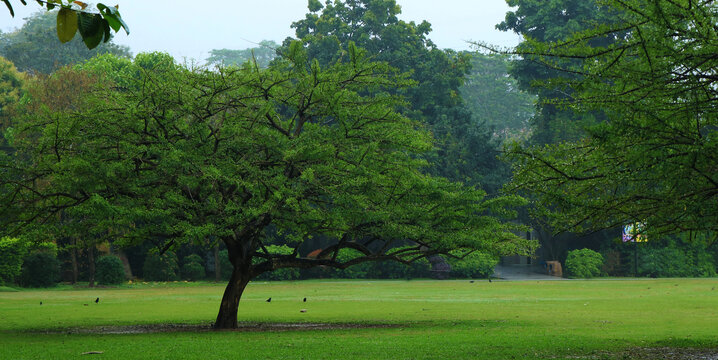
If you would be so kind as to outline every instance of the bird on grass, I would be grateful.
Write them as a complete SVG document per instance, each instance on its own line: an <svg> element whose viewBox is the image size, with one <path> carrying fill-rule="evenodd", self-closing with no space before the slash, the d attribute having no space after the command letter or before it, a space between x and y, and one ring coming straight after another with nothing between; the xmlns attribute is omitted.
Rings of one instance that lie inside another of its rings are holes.
<svg viewBox="0 0 718 360"><path fill-rule="evenodd" d="M272 299L271 297L267 299L266 302L270 303Z"/></svg>
<svg viewBox="0 0 718 360"><path fill-rule="evenodd" d="M99 303L99 298L100 297L96 298L95 303Z"/></svg>
<svg viewBox="0 0 718 360"><path fill-rule="evenodd" d="M307 300L307 299L305 296L303 299L303 302L306 302Z"/></svg>
<svg viewBox="0 0 718 360"><path fill-rule="evenodd" d="M40 301L40 305L44 304L42 303L44 302Z"/></svg>

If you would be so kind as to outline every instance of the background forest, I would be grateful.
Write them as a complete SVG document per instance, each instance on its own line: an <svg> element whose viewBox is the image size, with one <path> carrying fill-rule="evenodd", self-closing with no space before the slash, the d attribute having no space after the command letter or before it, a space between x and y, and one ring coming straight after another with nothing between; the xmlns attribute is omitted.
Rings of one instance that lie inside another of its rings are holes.
<svg viewBox="0 0 718 360"><path fill-rule="evenodd" d="M477 44L477 52L440 49L430 40L431 24L399 21L400 7L393 1L366 0L322 3L310 0L307 16L292 23L296 35L280 43L268 39L249 49L212 49L203 66L182 64L163 53L131 54L131 49L106 42L89 51L79 36L64 45L58 41L54 13L36 13L18 30L0 34L0 167L3 220L0 244L0 282L25 286L49 286L59 281L110 284L136 278L152 281L231 280L237 254L224 230L233 225L252 229L252 243L260 244L247 265L259 279L280 280L315 278L411 278L436 276L450 267L449 277L490 277L501 256L519 253L566 264L570 276L715 277L718 260L716 229L715 113L713 107L715 61L709 54L715 36L713 8L703 2L690 9L662 2L641 12L634 7L580 0L508 0L514 8L496 28L521 34L525 40L513 51L488 51L490 44ZM179 116L165 128L142 129L129 145L114 135L132 133L139 125L127 119L170 119L182 112L214 121L241 113L247 123L266 116L269 126L257 133L212 122L207 128L193 127ZM363 119L361 140L350 144L350 125L340 140L313 123L335 126L343 119ZM635 222L646 223L646 242L623 241L623 226ZM219 132L245 138L228 148L203 146ZM219 150L243 159L244 171L227 162L203 162ZM316 130L305 143L298 145L282 138ZM345 247L349 238L376 237L370 245ZM376 119L390 118L405 125L374 128ZM349 173L347 163L357 167L367 156L375 165ZM90 129L80 124L93 114L104 114ZM147 169L149 175L136 183L131 172ZM338 169L351 174L352 182L338 180ZM323 257L343 266L318 266ZM133 170L123 158L137 155ZM231 179L255 179L259 187ZM335 152L345 163L328 162ZM252 101L261 97L272 100L271 105ZM272 93L286 83L300 85ZM229 92L238 103L222 102ZM526 233L541 245L536 252ZM316 263L289 262L298 259L315 259ZM272 222L262 215L272 207ZM152 109L143 100L163 104ZM247 156L249 148L264 156ZM653 87L659 78L666 87ZM193 197L207 199L200 206Z"/></svg>

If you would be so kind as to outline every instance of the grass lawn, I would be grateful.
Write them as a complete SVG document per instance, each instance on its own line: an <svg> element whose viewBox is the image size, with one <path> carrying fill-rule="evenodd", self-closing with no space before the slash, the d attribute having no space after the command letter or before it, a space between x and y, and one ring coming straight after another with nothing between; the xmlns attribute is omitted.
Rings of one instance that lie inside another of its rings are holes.
<svg viewBox="0 0 718 360"><path fill-rule="evenodd" d="M210 332L194 326L191 330L138 333L121 333L140 328L127 325L182 324L209 325L216 315L224 286L213 284L138 284L106 289L75 289L67 287L49 290L0 291L0 359L68 359L92 356L102 359L329 359L356 358L399 359L596 359L665 358L675 349L692 348L704 355L718 352L718 279L661 279L657 280L612 280L525 282L447 281L312 281L253 283L247 288L240 305L240 320L247 328L264 327L249 331ZM273 324L331 324L333 328L306 328ZM80 355L89 351L103 351L100 355Z"/></svg>

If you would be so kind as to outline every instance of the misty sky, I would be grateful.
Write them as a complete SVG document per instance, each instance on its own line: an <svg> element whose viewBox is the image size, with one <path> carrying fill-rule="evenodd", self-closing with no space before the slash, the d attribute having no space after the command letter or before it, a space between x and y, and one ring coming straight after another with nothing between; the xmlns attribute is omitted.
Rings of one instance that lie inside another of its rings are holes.
<svg viewBox="0 0 718 360"><path fill-rule="evenodd" d="M204 60L208 55L209 50L222 48L237 49L248 48L265 39L281 42L285 37L295 35L290 27L292 22L303 18L307 11L307 0L262 0L258 1L234 0L217 0L204 2L181 0L155 0L149 1L127 0L116 0L112 2L105 1L108 6L119 2L121 14L130 27L131 34L127 37L122 30L115 37L115 42L129 46L133 53L145 51L167 51L179 60L186 59ZM470 49L467 40L478 40L501 46L515 46L519 40L518 34L495 31L495 25L504 19L504 15L510 9L503 0L397 0L403 9L400 18L406 21L430 21L433 30L429 37L440 47L461 50ZM30 1L26 7L17 0L12 0L16 13L15 19L11 18L4 5L0 5L0 30L7 32L21 26L25 17L39 9L39 5Z"/></svg>

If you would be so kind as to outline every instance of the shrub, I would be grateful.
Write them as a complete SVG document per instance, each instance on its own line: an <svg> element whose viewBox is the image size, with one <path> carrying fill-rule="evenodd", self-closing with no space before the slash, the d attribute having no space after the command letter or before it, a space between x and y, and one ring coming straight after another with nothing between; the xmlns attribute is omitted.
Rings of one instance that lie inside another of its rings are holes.
<svg viewBox="0 0 718 360"><path fill-rule="evenodd" d="M473 252L461 259L450 258L449 260L451 267L451 275L455 277L464 278L486 278L492 275L495 267L499 261L498 257L488 254L480 252Z"/></svg>
<svg viewBox="0 0 718 360"><path fill-rule="evenodd" d="M650 248L640 249L638 260L638 269L639 275L654 277L680 277L699 276L701 272L704 272L706 267L713 267L704 263L699 266L695 266L691 254L676 247L665 247L661 248ZM704 260L709 260L705 257Z"/></svg>
<svg viewBox="0 0 718 360"><path fill-rule="evenodd" d="M181 271L182 273L182 277L184 280L195 281L204 279L206 275L204 267L200 264L195 262L191 262L189 263L185 263L182 267Z"/></svg>
<svg viewBox="0 0 718 360"><path fill-rule="evenodd" d="M203 260L198 254L192 254L187 256L183 259L182 274L183 279L193 281L200 280L206 277L205 269L203 265Z"/></svg>
<svg viewBox="0 0 718 360"><path fill-rule="evenodd" d="M54 254L47 252L38 252L32 254L25 258L22 266L21 285L27 287L55 287L59 279L60 269L60 265L58 259Z"/></svg>
<svg viewBox="0 0 718 360"><path fill-rule="evenodd" d="M0 284L8 283L13 283L17 277L21 274L22 269L23 259L27 254L28 244L26 241L15 238L4 237L0 239Z"/></svg>
<svg viewBox="0 0 718 360"><path fill-rule="evenodd" d="M147 254L143 267L143 275L145 280L152 281L173 281L178 279L178 275L177 275L179 268L176 255L170 251L166 251L161 257L158 253L152 252Z"/></svg>
<svg viewBox="0 0 718 360"><path fill-rule="evenodd" d="M120 258L116 256L109 255L107 256L103 256L98 259L96 263L96 272L95 274L98 284L103 285L113 285L122 283L126 280L126 276L123 264Z"/></svg>
<svg viewBox="0 0 718 360"><path fill-rule="evenodd" d="M429 262L426 258L422 258L415 261L410 264L406 264L391 260L374 262L371 263L367 276L373 278L382 278L399 279L423 277L430 277L431 266ZM389 254L409 248L413 248L413 246L394 247L388 252Z"/></svg>
<svg viewBox="0 0 718 360"><path fill-rule="evenodd" d="M588 249L580 249L578 250L573 250L568 253L565 264L566 269L570 277L577 278L592 278L600 275L604 260L602 255L595 251Z"/></svg>
<svg viewBox="0 0 718 360"><path fill-rule="evenodd" d="M335 269L333 278L334 277L353 279L362 278L367 278L372 265L370 262L364 262L349 267L345 269ZM364 255L360 252L354 249L344 248L346 249L341 249L337 255L337 260L343 263Z"/></svg>
<svg viewBox="0 0 718 360"><path fill-rule="evenodd" d="M400 279L404 278L411 277L410 272L411 274L412 269L410 266L399 262L387 260L388 261L382 261L372 262L368 272L367 276L371 278L377 278Z"/></svg>

